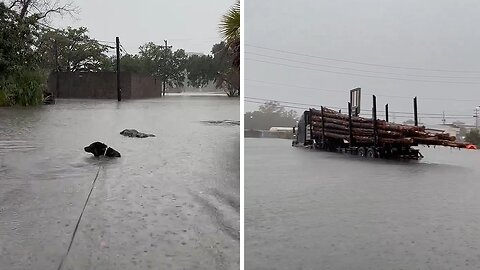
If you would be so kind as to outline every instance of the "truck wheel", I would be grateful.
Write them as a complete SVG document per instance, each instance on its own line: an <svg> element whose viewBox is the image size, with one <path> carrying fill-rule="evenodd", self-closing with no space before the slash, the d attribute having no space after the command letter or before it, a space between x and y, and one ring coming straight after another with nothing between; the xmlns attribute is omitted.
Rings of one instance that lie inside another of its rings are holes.
<svg viewBox="0 0 480 270"><path fill-rule="evenodd" d="M375 152L373 148L369 148L367 151L366 156L369 158L374 158L376 157Z"/></svg>
<svg viewBox="0 0 480 270"><path fill-rule="evenodd" d="M358 150L358 155L362 157L365 157L366 155L366 151L364 147L359 147Z"/></svg>

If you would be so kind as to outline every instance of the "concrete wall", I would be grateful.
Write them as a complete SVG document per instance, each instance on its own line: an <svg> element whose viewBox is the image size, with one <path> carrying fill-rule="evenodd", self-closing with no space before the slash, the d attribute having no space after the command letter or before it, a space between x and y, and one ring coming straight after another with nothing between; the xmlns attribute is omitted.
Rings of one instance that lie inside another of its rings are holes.
<svg viewBox="0 0 480 270"><path fill-rule="evenodd" d="M116 72L60 72L58 73L51 73L48 80L48 90L54 94L56 98L108 99L117 99ZM120 81L120 85L123 99L135 99L160 97L161 83L150 76L146 75L133 74L129 72L121 72ZM58 90L57 87L57 75L58 77Z"/></svg>

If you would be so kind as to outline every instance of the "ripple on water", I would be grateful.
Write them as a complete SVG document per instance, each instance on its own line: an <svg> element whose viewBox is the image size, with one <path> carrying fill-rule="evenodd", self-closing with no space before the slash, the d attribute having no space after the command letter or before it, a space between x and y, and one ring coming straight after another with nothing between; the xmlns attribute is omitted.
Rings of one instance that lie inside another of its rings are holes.
<svg viewBox="0 0 480 270"><path fill-rule="evenodd" d="M17 151L22 152L34 150L38 148L37 146L31 144L30 142L21 140L0 140L0 153L8 153L13 151Z"/></svg>

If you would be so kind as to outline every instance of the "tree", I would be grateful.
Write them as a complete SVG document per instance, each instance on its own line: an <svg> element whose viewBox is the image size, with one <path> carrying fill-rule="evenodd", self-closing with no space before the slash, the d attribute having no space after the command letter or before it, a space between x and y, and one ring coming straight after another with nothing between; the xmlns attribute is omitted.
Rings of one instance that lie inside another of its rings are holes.
<svg viewBox="0 0 480 270"><path fill-rule="evenodd" d="M229 11L225 15L224 14L220 23L220 31L227 43L227 46L231 52L232 56L232 64L235 68L239 68L240 64L240 1L237 1L235 5L231 7Z"/></svg>
<svg viewBox="0 0 480 270"><path fill-rule="evenodd" d="M142 58L145 70L149 74L162 80L163 84L163 93L164 95L167 84L170 87L181 87L184 85L185 77L185 72L187 60L187 55L183 49L179 49L173 52L171 48L165 48L162 46L157 45L152 42L150 42L140 47L139 56Z"/></svg>
<svg viewBox="0 0 480 270"><path fill-rule="evenodd" d="M233 59L235 56L232 52L232 48L229 47L226 42L222 42L218 44L215 44L212 48L212 52L214 56L214 64L216 68L216 73L215 84L217 88L224 89L228 96L232 97L239 96L240 92L240 76L239 69L232 65Z"/></svg>
<svg viewBox="0 0 480 270"><path fill-rule="evenodd" d="M217 88L223 88L227 90L227 96L239 96L240 92L240 1L237 1L223 17L219 25L221 34L226 42L225 47L222 51L218 52L224 57L231 57L231 66L227 69L221 71L217 73L216 84Z"/></svg>
<svg viewBox="0 0 480 270"><path fill-rule="evenodd" d="M249 112L245 113L244 118L245 128L248 129L263 130L267 130L275 126L287 127L291 127L295 126L298 118L298 115L296 111L292 110L287 111L286 109L277 102L269 101L259 107L258 111Z"/></svg>
<svg viewBox="0 0 480 270"><path fill-rule="evenodd" d="M217 68L215 65L214 58L209 55L191 55L188 59L186 66L187 75L188 81L188 85L198 88L203 87L207 85L216 78Z"/></svg>
<svg viewBox="0 0 480 270"><path fill-rule="evenodd" d="M36 21L31 18L21 18L16 12L10 9L2 2L0 2L0 106L20 104L26 106L39 104L42 100L42 92L45 85L46 79L38 68L39 63L35 49L35 41L39 31L35 25Z"/></svg>
<svg viewBox="0 0 480 270"><path fill-rule="evenodd" d="M20 20L23 20L28 17L34 18L37 20L47 19L49 15L54 14L62 15L67 14L72 15L78 12L78 8L72 4L72 2L63 3L59 0L8 0L8 9L12 10L18 14Z"/></svg>
<svg viewBox="0 0 480 270"><path fill-rule="evenodd" d="M480 146L480 133L478 129L473 129L466 133L465 137L465 141L475 145Z"/></svg>
<svg viewBox="0 0 480 270"><path fill-rule="evenodd" d="M232 68L233 55L230 48L228 47L226 42L223 41L212 46L212 56L208 55L201 56L193 55L189 57L187 65L187 72L188 84L195 87L203 87L211 82L215 82L216 88L222 89L226 92L228 96L238 96L240 87L240 77L237 69Z"/></svg>
<svg viewBox="0 0 480 270"><path fill-rule="evenodd" d="M147 73L147 69L146 71L143 61L143 60L139 55L135 54L135 55L128 54L121 56L120 64L121 62L120 69L122 71L127 71L135 73ZM116 58L114 61L115 65L116 63Z"/></svg>
<svg viewBox="0 0 480 270"><path fill-rule="evenodd" d="M21 21L16 13L8 9L4 4L0 2L0 77L6 77L15 72L23 66L27 66L35 68L38 62L35 53L34 48L35 38L37 34L36 29L33 24L35 22L31 20L25 20Z"/></svg>
<svg viewBox="0 0 480 270"><path fill-rule="evenodd" d="M51 70L56 70L55 47L55 42L58 50L58 67L59 71L75 72L78 71L99 71L105 69L108 62L108 57L105 53L109 50L109 46L101 44L88 36L88 31L86 27L74 28L68 27L67 29L57 30L44 30L39 40L39 48L38 52L42 59L42 67Z"/></svg>

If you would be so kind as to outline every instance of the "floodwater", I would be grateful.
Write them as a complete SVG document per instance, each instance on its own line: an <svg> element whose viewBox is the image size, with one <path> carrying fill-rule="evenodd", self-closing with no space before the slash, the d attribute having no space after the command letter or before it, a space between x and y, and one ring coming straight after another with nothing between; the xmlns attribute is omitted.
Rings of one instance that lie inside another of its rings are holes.
<svg viewBox="0 0 480 270"><path fill-rule="evenodd" d="M398 161L370 160L359 157L302 148L291 147L291 141L280 139L253 139L247 138L245 145L245 269L378 269L382 270L395 269L480 269L480 151L419 147L425 158L420 161L404 162Z"/></svg>
<svg viewBox="0 0 480 270"><path fill-rule="evenodd" d="M96 183L80 223L70 251L61 269L239 269L239 126L235 124L209 124L203 121L239 120L239 99L210 96L176 96L166 98L116 102L112 100L57 100L57 104L32 108L0 108L0 269L57 269L66 252L93 181L98 173ZM122 153L120 159L97 158L83 151L84 147L98 140ZM120 131L127 128L157 135L151 138L131 138L120 135Z"/></svg>

